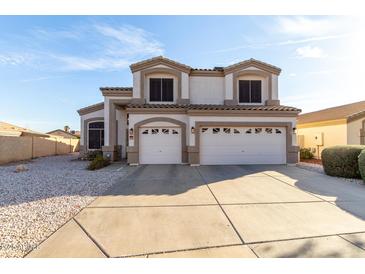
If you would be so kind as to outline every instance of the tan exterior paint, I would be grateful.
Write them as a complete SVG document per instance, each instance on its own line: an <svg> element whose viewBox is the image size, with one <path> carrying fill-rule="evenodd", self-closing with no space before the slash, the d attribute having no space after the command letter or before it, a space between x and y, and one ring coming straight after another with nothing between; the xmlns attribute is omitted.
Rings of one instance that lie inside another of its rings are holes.
<svg viewBox="0 0 365 274"><path fill-rule="evenodd" d="M183 122L175 119L164 117L155 117L153 118L149 118L134 124L133 133L134 131L134 146L131 146L127 147L127 153L128 163L131 164L139 164L139 135L140 127L146 124L154 122L166 122L171 123L177 125L181 128L181 137L182 163L186 163L187 161L186 138L186 124Z"/></svg>
<svg viewBox="0 0 365 274"><path fill-rule="evenodd" d="M360 130L360 143L361 145L365 145L365 118L362 122L362 128Z"/></svg>
<svg viewBox="0 0 365 274"><path fill-rule="evenodd" d="M302 143L304 148L311 148L316 150L314 154L316 158L320 158L321 153L324 148L337 145L347 145L347 123L338 123L336 124L322 126L308 127L300 128L298 126L297 133L298 136L304 136ZM315 142L314 136L319 133L323 133L323 146L317 146Z"/></svg>
<svg viewBox="0 0 365 274"><path fill-rule="evenodd" d="M316 122L311 123L297 124L297 127L298 129L305 128L319 127L328 126L337 125L346 124L346 119L338 119L336 120L332 120Z"/></svg>
<svg viewBox="0 0 365 274"><path fill-rule="evenodd" d="M200 165L200 154L199 156L200 148L200 127L243 127L247 126L252 127L252 126L265 127L286 127L286 153L287 163L298 163L298 152L299 148L292 145L292 134L293 130L292 127L292 123L288 122L221 122L217 121L217 122L210 121L208 122L195 122L195 145L188 148L189 159L189 163L193 165Z"/></svg>

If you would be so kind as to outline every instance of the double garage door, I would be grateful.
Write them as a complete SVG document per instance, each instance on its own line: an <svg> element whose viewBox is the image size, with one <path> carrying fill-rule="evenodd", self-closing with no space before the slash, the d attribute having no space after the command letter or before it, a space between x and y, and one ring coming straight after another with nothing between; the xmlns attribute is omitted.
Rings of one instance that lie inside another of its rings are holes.
<svg viewBox="0 0 365 274"><path fill-rule="evenodd" d="M206 128L201 128L200 137L200 164L207 165L226 164L282 164L286 163L286 135L285 128L262 127L208 127Z"/></svg>
<svg viewBox="0 0 365 274"><path fill-rule="evenodd" d="M286 163L286 129L282 127L204 127L200 129L200 164L205 165L253 164L282 164ZM140 145L139 156L139 160L141 164L177 164L181 163L182 152L181 149L181 128L177 127L153 127L151 128L141 128L139 134Z"/></svg>

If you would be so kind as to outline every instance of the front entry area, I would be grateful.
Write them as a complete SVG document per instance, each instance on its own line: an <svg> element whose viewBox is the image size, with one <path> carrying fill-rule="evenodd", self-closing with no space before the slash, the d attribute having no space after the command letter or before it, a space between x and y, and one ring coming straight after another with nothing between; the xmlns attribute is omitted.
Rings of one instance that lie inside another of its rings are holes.
<svg viewBox="0 0 365 274"><path fill-rule="evenodd" d="M244 164L286 164L286 128L282 127L202 127L200 130L200 164L205 165L221 165Z"/></svg>
<svg viewBox="0 0 365 274"><path fill-rule="evenodd" d="M141 127L139 131L140 148L139 149L139 160L140 164L182 164L182 151L181 136L182 132L180 127Z"/></svg>

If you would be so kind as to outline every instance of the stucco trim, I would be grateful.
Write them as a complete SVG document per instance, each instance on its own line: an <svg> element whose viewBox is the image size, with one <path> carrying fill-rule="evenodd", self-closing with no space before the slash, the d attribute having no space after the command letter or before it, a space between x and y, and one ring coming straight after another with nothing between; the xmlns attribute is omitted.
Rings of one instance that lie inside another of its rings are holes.
<svg viewBox="0 0 365 274"><path fill-rule="evenodd" d="M88 114L94 112L104 109L104 102L101 102L99 103L82 108L76 111L78 112L80 116Z"/></svg>
<svg viewBox="0 0 365 274"><path fill-rule="evenodd" d="M160 73L172 75L176 77L177 79L177 97L173 99L176 102L181 99L182 87L182 72L174 69L168 68L162 68L158 67L156 68L152 68L141 71L140 78L140 93L141 99L146 99L145 80L148 75Z"/></svg>
<svg viewBox="0 0 365 274"><path fill-rule="evenodd" d="M139 164L139 135L140 127L146 124L153 122L166 122L178 125L181 129L181 143L182 157L181 161L182 163L186 163L188 162L187 158L186 135L186 123L183 122L172 118L164 117L152 117L154 118L149 118L136 123L133 127L134 137L134 146L128 146L127 149L127 160L129 164Z"/></svg>
<svg viewBox="0 0 365 274"><path fill-rule="evenodd" d="M84 135L83 133L84 141L83 139L85 151L89 151L88 136L88 124L91 122L103 121L104 123L104 131L106 126L104 121L104 117L92 117L94 118L87 119L83 121L83 125ZM100 151L102 149L101 147Z"/></svg>
<svg viewBox="0 0 365 274"><path fill-rule="evenodd" d="M189 73L191 69L191 67L161 56L156 57L138 62L131 65L130 66L132 73L143 70L143 69L147 69L154 66L161 65L165 65L177 70L187 73Z"/></svg>
<svg viewBox="0 0 365 274"><path fill-rule="evenodd" d="M239 101L238 88L238 78L242 76L259 76L264 78L267 79L268 83L268 100L272 100L272 74L265 71L257 70L245 70L233 73L233 100L236 100L240 105ZM266 103L262 101L263 105L264 104Z"/></svg>
<svg viewBox="0 0 365 274"><path fill-rule="evenodd" d="M277 67L261 61L253 59L249 59L232 65L224 68L224 75L225 75L241 70L245 69L249 67L255 67L261 70L278 75L280 74L281 70L281 69Z"/></svg>
<svg viewBox="0 0 365 274"><path fill-rule="evenodd" d="M199 121L195 123L195 145L189 147L189 160L193 161L188 163L193 164L200 164L200 137L201 127L247 127L245 126L252 127L286 127L286 159L287 163L298 163L298 150L299 150L298 146L292 146L292 134L293 130L292 123L288 122L227 122L211 121L209 122Z"/></svg>
<svg viewBox="0 0 365 274"><path fill-rule="evenodd" d="M365 145L365 118L362 122L362 128L360 130L360 143L361 145Z"/></svg>
<svg viewBox="0 0 365 274"><path fill-rule="evenodd" d="M192 77L224 77L224 73L223 70L219 71L215 70L191 70L190 75Z"/></svg>

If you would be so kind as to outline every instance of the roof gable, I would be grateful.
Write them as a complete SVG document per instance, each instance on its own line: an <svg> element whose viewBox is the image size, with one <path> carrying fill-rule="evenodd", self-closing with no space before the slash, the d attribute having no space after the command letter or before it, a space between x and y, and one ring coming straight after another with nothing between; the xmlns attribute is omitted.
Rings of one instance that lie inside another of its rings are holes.
<svg viewBox="0 0 365 274"><path fill-rule="evenodd" d="M277 67L267 63L266 63L252 58L248 60L247 60L228 66L224 68L224 74L229 74L233 72L245 69L249 67L254 67L259 69L265 71L278 75L280 74L281 70L281 69Z"/></svg>
<svg viewBox="0 0 365 274"><path fill-rule="evenodd" d="M144 69L159 65L165 65L174 69L187 73L189 73L191 69L191 67L181 63L172 60L162 56L159 56L139 62L130 65L130 68L133 73Z"/></svg>

